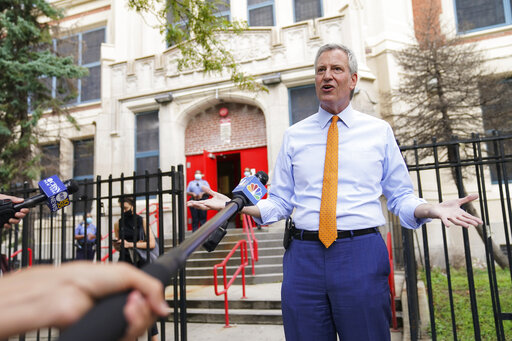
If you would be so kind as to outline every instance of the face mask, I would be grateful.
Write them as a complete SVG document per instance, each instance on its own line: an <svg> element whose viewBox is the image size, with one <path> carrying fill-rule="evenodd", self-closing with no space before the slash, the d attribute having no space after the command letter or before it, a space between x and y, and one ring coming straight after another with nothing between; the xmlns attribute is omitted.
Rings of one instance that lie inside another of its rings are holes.
<svg viewBox="0 0 512 341"><path fill-rule="evenodd" d="M129 210L124 212L123 211L123 216L126 217L131 217L133 215L131 210Z"/></svg>
<svg viewBox="0 0 512 341"><path fill-rule="evenodd" d="M202 175L200 174L195 174L195 179L197 180L201 180L202 179Z"/></svg>
<svg viewBox="0 0 512 341"><path fill-rule="evenodd" d="M93 218L89 217L86 219L87 224L91 224L92 223L92 219Z"/></svg>
<svg viewBox="0 0 512 341"><path fill-rule="evenodd" d="M251 173L249 172L244 172L244 176L246 176L246 177L251 175Z"/></svg>

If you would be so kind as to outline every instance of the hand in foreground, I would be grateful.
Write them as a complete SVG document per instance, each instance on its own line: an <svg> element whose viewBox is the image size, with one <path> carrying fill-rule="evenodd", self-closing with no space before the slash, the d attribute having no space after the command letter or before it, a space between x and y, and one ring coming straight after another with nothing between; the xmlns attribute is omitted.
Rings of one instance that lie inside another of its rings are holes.
<svg viewBox="0 0 512 341"><path fill-rule="evenodd" d="M204 193L208 194L212 198L204 200L190 200L187 202L187 206L203 210L220 210L224 208L226 203L232 199L220 193L216 192L205 186L201 186Z"/></svg>
<svg viewBox="0 0 512 341"><path fill-rule="evenodd" d="M11 224L16 224L29 213L29 209L28 208L24 208L20 210L21 211L15 213L15 218L13 218L9 219L9 223L4 225L3 227L8 228L10 228ZM15 204L23 202L25 200L22 198L1 194L0 195L0 200L10 200Z"/></svg>
<svg viewBox="0 0 512 341"><path fill-rule="evenodd" d="M13 335L44 327L52 327L65 328L80 319L94 304L97 299L116 293L131 290L124 308L124 314L128 323L128 329L124 337L125 340L133 339L143 334L158 316L166 316L169 312L169 308L165 302L163 294L163 286L159 281L130 265L121 263L100 265L87 262L72 262L57 268L50 266L38 266L15 273L9 274L0 279L0 339Z"/></svg>
<svg viewBox="0 0 512 341"><path fill-rule="evenodd" d="M423 204L418 206L415 212L415 216L419 218L436 218L441 219L445 226L448 227L452 225L459 225L468 228L471 226L476 226L484 223L481 219L470 214L463 210L461 206L478 198L478 194L472 194L465 197L446 201L438 204Z"/></svg>

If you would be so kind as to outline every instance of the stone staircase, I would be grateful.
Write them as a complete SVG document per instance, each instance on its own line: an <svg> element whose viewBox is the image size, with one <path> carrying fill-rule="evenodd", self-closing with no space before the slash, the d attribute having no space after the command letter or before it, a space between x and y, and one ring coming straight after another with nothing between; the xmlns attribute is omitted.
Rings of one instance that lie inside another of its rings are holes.
<svg viewBox="0 0 512 341"><path fill-rule="evenodd" d="M258 252L259 258L255 265L255 275L252 275L252 259L250 253L250 249L248 244L248 252L249 264L246 268L246 285L265 283L281 282L283 273L282 268L282 258L284 253L284 249L282 245L283 227L273 225L272 227L262 227L261 230L254 228L254 234L258 242ZM214 251L209 252L201 248L197 250L191 255L186 264L186 281L187 285L213 285L213 266L222 262L239 240L247 238L242 229L228 229L227 233ZM235 270L240 266L240 252L238 249L227 263L228 282ZM222 284L222 271L218 270L218 284ZM242 284L241 273L233 284Z"/></svg>

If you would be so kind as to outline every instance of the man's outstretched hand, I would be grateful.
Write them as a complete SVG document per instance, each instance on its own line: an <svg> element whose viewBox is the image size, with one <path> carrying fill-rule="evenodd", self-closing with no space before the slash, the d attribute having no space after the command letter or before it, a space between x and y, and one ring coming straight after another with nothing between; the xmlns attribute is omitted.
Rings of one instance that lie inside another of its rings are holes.
<svg viewBox="0 0 512 341"><path fill-rule="evenodd" d="M452 225L457 225L468 228L472 226L483 224L483 221L478 217L473 216L462 209L461 206L479 198L477 194L471 194L465 197L446 201L436 204L423 204L418 206L415 211L415 217L420 218L436 218L441 220L446 227L450 227Z"/></svg>
<svg viewBox="0 0 512 341"><path fill-rule="evenodd" d="M231 200L230 198L220 193L216 192L205 186L202 186L202 190L212 198L204 200L190 200L187 202L187 206L202 210L220 210L224 208L227 202Z"/></svg>

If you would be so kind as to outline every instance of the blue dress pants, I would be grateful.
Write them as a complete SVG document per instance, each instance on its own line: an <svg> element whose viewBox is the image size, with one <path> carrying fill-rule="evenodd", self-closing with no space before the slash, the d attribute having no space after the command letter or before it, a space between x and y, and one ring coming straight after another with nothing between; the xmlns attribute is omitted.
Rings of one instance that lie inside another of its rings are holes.
<svg viewBox="0 0 512 341"><path fill-rule="evenodd" d="M338 334L341 341L390 341L390 320L391 314L388 278L390 269L387 248L379 232L350 238L337 239L327 250L320 241L306 241L294 239L283 257L282 310L286 341L336 341Z"/></svg>

